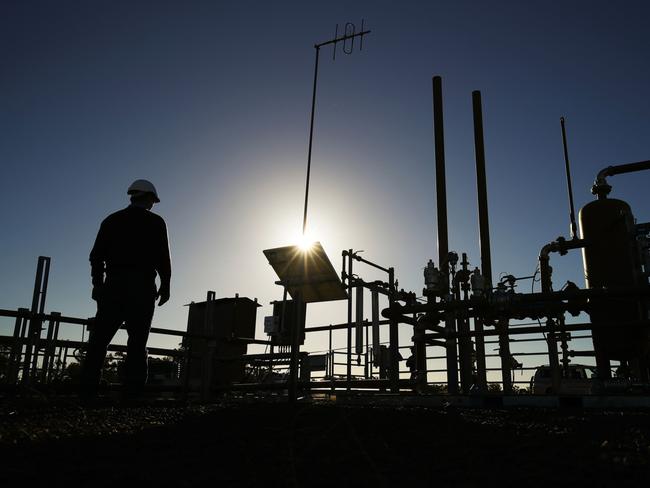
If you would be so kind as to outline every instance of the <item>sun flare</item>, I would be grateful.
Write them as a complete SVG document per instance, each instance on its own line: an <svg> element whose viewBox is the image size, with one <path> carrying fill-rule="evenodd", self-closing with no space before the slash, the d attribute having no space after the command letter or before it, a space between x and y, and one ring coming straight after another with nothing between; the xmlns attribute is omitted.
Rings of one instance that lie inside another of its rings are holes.
<svg viewBox="0 0 650 488"><path fill-rule="evenodd" d="M301 251L305 252L309 252L313 247L316 241L310 236L306 234L299 236L297 244Z"/></svg>

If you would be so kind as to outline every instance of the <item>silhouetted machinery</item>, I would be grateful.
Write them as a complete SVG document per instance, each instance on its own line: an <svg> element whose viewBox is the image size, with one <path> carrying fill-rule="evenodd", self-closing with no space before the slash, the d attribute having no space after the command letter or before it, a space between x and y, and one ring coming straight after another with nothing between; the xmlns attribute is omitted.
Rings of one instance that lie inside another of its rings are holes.
<svg viewBox="0 0 650 488"><path fill-rule="evenodd" d="M547 393L562 394L562 382L570 376L572 356L595 356L601 394L613 385L611 360L621 363L616 374L628 384L650 383L650 318L649 314L650 224L637 224L627 202L606 198L611 189L606 180L609 176L650 169L650 161L607 167L599 173L591 191L598 197L579 211L580 238L575 217L564 122L561 118L570 208L571 237L560 237L540 248L538 270L530 277L503 276L496 284L492 277L481 97L478 91L472 93L480 249L480 267L470 266L466 254L449 251L448 238L441 78L433 77L438 253L437 265L430 259L424 270L424 303L412 292L399 290L393 267L385 268L360 257L357 251L344 251L341 280L319 242L308 252L294 245L263 251L283 287L283 300L273 303L273 315L265 320L265 331L270 337L271 355L249 355L272 365L275 345L284 361L290 356L289 398L296 399L299 385L309 385L309 374L298 376L300 351L306 331L331 331L336 329L347 328L346 379L338 383L333 366L320 358L315 368L329 369L329 381L309 387L390 390L395 393L407 388L420 392L428 391L428 346L445 348L448 394L488 393L486 354L486 336L496 337L503 393L514 392L512 371L523 366L510 351L511 335L542 334L547 347L552 386ZM211 340L195 342L207 360L190 366L190 378L207 388L241 381L247 344L241 338L253 338L257 303L243 298L212 300L190 305L189 332L207 335ZM551 253L562 255L579 248L583 254L586 289L571 282L554 291L552 280ZM305 329L306 303L348 300L348 323ZM407 359L410 379L401 377L398 326L407 325L412 331L411 357ZM366 282L351 271L356 260L388 274L388 282ZM353 329L357 366L361 366L365 330L366 358L371 324L375 361L366 359L363 379L352 375ZM568 346L573 331L592 332L594 351L571 351ZM381 312L388 327L388 346L379 343L378 294L385 295L389 306ZM534 284L538 275L541 286L540 292L520 293L515 291L517 280L532 279ZM364 321L363 293L365 288L372 293L372 323ZM576 317L585 311L590 317L590 323L566 323L567 314ZM372 368L379 366L379 378L373 377ZM353 300L357 305L356 322L353 318ZM206 371L215 376L205 382ZM534 320L533 324L520 322L527 319Z"/></svg>
<svg viewBox="0 0 650 488"><path fill-rule="evenodd" d="M592 189L597 198L583 207L579 214L581 236L584 242L583 255L586 287L590 289L627 289L631 291L648 287L649 258L647 237L650 225L646 224L636 225L630 206L622 200L606 198L612 187L607 184L606 177L650 168L650 161L609 167L600 172ZM610 369L610 360L619 360L628 374L643 382L648 382L648 354L650 350L649 329L643 322L648 320L648 301L632 293L626 296L604 297L592 300L588 310L594 328L592 334L599 376L608 376Z"/></svg>
<svg viewBox="0 0 650 488"><path fill-rule="evenodd" d="M438 268L431 260L425 269L426 304L404 302L399 298L381 313L391 320L413 325L417 376L420 382L426 383L426 345L445 346L447 362L447 384L449 393L486 391L486 372L484 336L498 336L503 391L508 394L513 388L511 374L517 362L510 352L510 335L543 332L548 348L548 360L553 379L552 393L561 393L562 378L567 376L572 355L588 355L589 351L569 351L570 331L591 331L599 378L604 386L611 377L611 360L620 361L617 376L631 382L649 383L650 323L648 312L650 258L648 237L650 224L636 224L630 206L621 200L606 198L611 189L606 180L608 176L650 169L650 161L611 166L598 173L592 191L598 198L580 210L581 239L577 235L564 123L561 118L571 218L571 238L560 237L542 247L539 256L540 293L515 293L515 284L520 278L507 275L496 284L492 281L481 101L480 92L473 92L474 123L481 266L473 271L468 269L465 257L459 268L457 254L448 248L444 147L441 78L436 76L433 81L438 241ZM552 286L551 253L563 254L579 248L583 253L586 290L570 282L557 291ZM586 311L590 317L589 324L567 324L564 315L577 316ZM528 318L539 321L540 327L515 327L509 322Z"/></svg>
<svg viewBox="0 0 650 488"><path fill-rule="evenodd" d="M270 336L272 346L288 346L292 345L293 336L295 328L298 328L297 333L297 340L299 345L303 345L305 340L305 329L299 324L304 324L306 313L306 303L301 304L300 316L298 315L297 304L294 300L289 299L282 301L276 301L272 302L273 308L273 315L265 318L264 331Z"/></svg>
<svg viewBox="0 0 650 488"><path fill-rule="evenodd" d="M256 310L260 306L257 301L244 297L224 298L216 299L214 292L209 292L206 302L190 303L189 308L187 329L189 334L185 346L189 349L190 355L187 380L191 387L209 390L215 387L223 387L243 380L245 371L245 355L247 351L247 344L255 337Z"/></svg>
<svg viewBox="0 0 650 488"><path fill-rule="evenodd" d="M531 277L504 276L495 283L492 274L481 94L477 91L472 92L480 254L480 266L470 266L466 254L449 251L448 235L441 77L433 77L433 89L438 263L430 259L424 269L424 301L414 293L399 289L394 267L384 267L360 257L360 251L344 250L340 277L319 242L307 250L293 245L264 250L264 254L277 275L284 298L273 303L273 315L265 319L264 327L270 341L254 340L257 300L241 297L216 299L214 292L208 292L207 301L189 304L184 378L188 387L201 389L204 397L216 389L270 387L268 383L237 385L245 379L246 364L267 368L271 374L274 364L290 365L288 382L272 386L287 390L293 401L303 387L390 390L395 394L405 389L427 392L429 371L446 371L447 393L488 393L488 370L486 362L486 338L497 338L501 375L503 393L514 392L512 371L523 366L509 349L512 335L542 335L548 350L548 364L542 367L551 374L552 387L546 391L562 395L562 381L569 376L573 356L595 356L601 394L614 384L611 361L621 363L615 375L650 392L650 223L637 224L629 204L611 197L607 177L650 169L650 161L610 166L599 172L591 191L597 198L579 211L580 237L575 217L564 122L561 118L571 223L571 237L560 237L540 248L538 268ZM50 258L39 258L32 309L6 315L17 317L10 356L11 381L18 381L21 366L23 384L35 374L41 356L43 365L40 373L44 379L50 375L55 353L49 341L57 338L60 315L52 314L46 342L40 337ZM558 290L553 290L551 253L562 255L579 248L583 254L585 289L569 281ZM306 304L347 299L347 323L305 328ZM300 351L306 332L330 331L330 354L310 357ZM346 377L340 382L336 373L331 331L347 328ZM401 351L399 327L406 325L410 330L409 380L400 371ZM594 351L571 351L568 346L573 331L591 332ZM364 281L352 268L356 261L387 274L387 281ZM429 370L427 347L445 348L446 370ZM540 292L520 293L515 291L517 280L532 279L534 284L538 275L541 286ZM372 321L364 320L364 290L371 293ZM314 385L309 376L311 370L327 371L328 381ZM270 346L270 353L247 354L247 345L253 343ZM567 314L576 317L585 312L590 316L590 323L566 323ZM353 354L359 367L364 356L364 377L352 374ZM388 325L387 345L379 340L380 325ZM386 320L379 320L379 296L389 304L381 313ZM379 367L379 378L372 370ZM519 322L531 318L533 323Z"/></svg>

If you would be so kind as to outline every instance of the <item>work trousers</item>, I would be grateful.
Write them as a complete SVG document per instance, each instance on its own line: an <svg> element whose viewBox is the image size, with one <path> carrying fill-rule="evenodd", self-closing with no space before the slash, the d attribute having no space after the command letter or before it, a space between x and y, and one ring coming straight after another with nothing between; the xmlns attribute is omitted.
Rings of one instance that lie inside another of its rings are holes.
<svg viewBox="0 0 650 488"><path fill-rule="evenodd" d="M124 322L128 335L124 384L126 394L136 394L142 391L147 379L147 351L146 346L153 316L156 296L155 284L125 278L123 279L108 279L99 295L97 302L97 313L90 332L86 356L82 371L82 388L85 393L92 394L96 393L101 377L101 373L107 352L107 348L117 331Z"/></svg>

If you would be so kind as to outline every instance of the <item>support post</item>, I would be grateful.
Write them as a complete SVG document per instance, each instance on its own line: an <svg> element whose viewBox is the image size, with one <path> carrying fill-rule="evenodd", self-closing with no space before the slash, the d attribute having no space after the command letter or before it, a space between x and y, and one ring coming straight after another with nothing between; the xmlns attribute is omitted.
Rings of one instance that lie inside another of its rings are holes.
<svg viewBox="0 0 650 488"><path fill-rule="evenodd" d="M399 349L398 324L397 319L391 318L389 325L389 359L390 357L389 376L390 388L393 393L399 393L399 357L398 359ZM392 307L394 303L395 283L394 268L390 267L389 270L389 307Z"/></svg>
<svg viewBox="0 0 650 488"><path fill-rule="evenodd" d="M351 391L352 371L352 336L353 304L352 281L353 259L353 250L349 249L347 254L348 260L347 282L348 286L348 300L347 321L348 325L347 330L347 340L346 363L347 391Z"/></svg>
<svg viewBox="0 0 650 488"><path fill-rule="evenodd" d="M39 256L38 261L33 293L32 305L30 311L30 321L24 360L23 365L23 370L22 383L26 385L30 382L30 376L34 373L38 356L38 344L42 330L42 322L41 317L44 311L49 276L50 262L50 257Z"/></svg>
<svg viewBox="0 0 650 488"><path fill-rule="evenodd" d="M509 320L507 319L500 319L497 323L496 327L498 328L499 354L501 362L502 380L504 394L512 394L512 380L511 376L512 368L512 359L510 351L508 330Z"/></svg>
<svg viewBox="0 0 650 488"><path fill-rule="evenodd" d="M457 318L457 330L461 333L466 334L459 339L459 355L460 371L461 389L464 394L468 394L473 383L472 376L472 350L471 339L469 336L469 320L466 318ZM454 285L454 291L456 299L460 301L462 289L464 301L468 300L468 282L458 279ZM462 272L461 276L464 279L469 276L468 269L469 264L466 253L462 253L462 262L461 260ZM459 274L455 276L458 278Z"/></svg>
<svg viewBox="0 0 650 488"><path fill-rule="evenodd" d="M363 348L364 344L363 339L364 326L363 315L364 315L363 308L363 299L364 289L363 285L360 284L356 286L356 311L355 334L355 352L357 357L358 362L360 356L363 352Z"/></svg>
<svg viewBox="0 0 650 488"><path fill-rule="evenodd" d="M46 343L45 344L43 353L42 368L40 378L42 384L46 383L50 374L50 370L54 357L54 349L53 342L54 332L57 327L58 322L55 318L51 318L48 323ZM60 316L61 314L57 312L53 312L50 314L54 317Z"/></svg>
<svg viewBox="0 0 650 488"><path fill-rule="evenodd" d="M294 327L292 333L292 340L290 366L289 391L289 401L292 403L296 402L298 397L298 388L300 353L300 338L304 325L305 317L303 313L303 306L302 297L299 291L296 291L293 297L293 303L295 307L294 311L295 315Z"/></svg>
<svg viewBox="0 0 650 488"><path fill-rule="evenodd" d="M547 326L549 330L546 336L552 380L552 388L554 393L558 394L561 384L561 372L558 355L557 339L555 332L555 321L550 316L547 321ZM544 248L540 254L539 259L541 286L542 293L547 293L552 292L551 271L548 253Z"/></svg>
<svg viewBox="0 0 650 488"><path fill-rule="evenodd" d="M20 369L21 360L23 353L23 342L25 329L25 325L27 320L26 315L28 314L29 310L25 308L19 308L18 311L19 315L16 318L13 337L13 341L10 355L9 368L9 381L15 385L18 381L18 377Z"/></svg>
<svg viewBox="0 0 650 488"><path fill-rule="evenodd" d="M476 385L480 393L487 393L487 378L485 350L485 339L483 333L484 330L482 317L474 317L474 330L476 334L475 340L476 362Z"/></svg>

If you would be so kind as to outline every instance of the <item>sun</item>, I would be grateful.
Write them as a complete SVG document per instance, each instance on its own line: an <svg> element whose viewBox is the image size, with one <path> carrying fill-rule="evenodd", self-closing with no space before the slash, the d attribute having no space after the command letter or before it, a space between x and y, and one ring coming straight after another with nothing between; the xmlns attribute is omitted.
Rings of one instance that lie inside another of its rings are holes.
<svg viewBox="0 0 650 488"><path fill-rule="evenodd" d="M312 237L307 234L302 234L298 239L297 245L302 252L309 252L313 248L316 241Z"/></svg>

